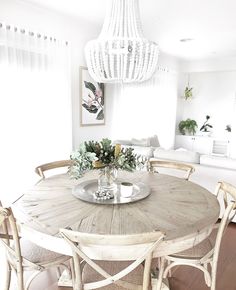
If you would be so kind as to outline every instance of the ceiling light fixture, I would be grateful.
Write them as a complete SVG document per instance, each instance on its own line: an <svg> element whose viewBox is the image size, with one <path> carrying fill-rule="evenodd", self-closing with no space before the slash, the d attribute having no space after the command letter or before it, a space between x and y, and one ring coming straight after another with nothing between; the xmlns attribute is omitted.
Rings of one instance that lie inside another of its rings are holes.
<svg viewBox="0 0 236 290"><path fill-rule="evenodd" d="M143 35L140 18L138 0L112 0L108 9L101 33L97 39L89 41L86 45L85 52L88 69L91 76L98 82L122 82L126 83L137 82L141 82L150 78L153 74L156 68L158 59L159 51L157 44L146 39Z"/></svg>

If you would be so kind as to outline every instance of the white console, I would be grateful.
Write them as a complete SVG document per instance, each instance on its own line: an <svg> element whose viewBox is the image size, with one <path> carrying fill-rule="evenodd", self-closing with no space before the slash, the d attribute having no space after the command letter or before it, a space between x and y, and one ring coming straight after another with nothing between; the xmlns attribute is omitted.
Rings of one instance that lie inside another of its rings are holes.
<svg viewBox="0 0 236 290"><path fill-rule="evenodd" d="M182 148L202 154L206 154L208 155L213 153L216 154L227 156L229 156L230 152L229 153L230 142L228 139L224 138L220 138L205 136L200 136L196 135L194 136L180 135L176 135L175 140L175 149Z"/></svg>

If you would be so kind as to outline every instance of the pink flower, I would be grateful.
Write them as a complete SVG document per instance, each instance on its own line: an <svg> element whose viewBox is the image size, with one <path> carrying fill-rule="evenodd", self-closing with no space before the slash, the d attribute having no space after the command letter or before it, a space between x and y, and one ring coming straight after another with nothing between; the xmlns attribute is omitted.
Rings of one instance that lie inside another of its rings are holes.
<svg viewBox="0 0 236 290"><path fill-rule="evenodd" d="M97 89L95 93L96 97L97 98L101 98L102 96L102 90L98 89L98 91Z"/></svg>

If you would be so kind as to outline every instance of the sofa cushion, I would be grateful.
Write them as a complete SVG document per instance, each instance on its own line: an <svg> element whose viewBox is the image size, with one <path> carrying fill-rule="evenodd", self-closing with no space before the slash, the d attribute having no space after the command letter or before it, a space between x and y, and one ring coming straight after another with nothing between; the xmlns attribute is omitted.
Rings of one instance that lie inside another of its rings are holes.
<svg viewBox="0 0 236 290"><path fill-rule="evenodd" d="M132 144L131 140L116 140L111 143L115 144L128 145L132 145Z"/></svg>
<svg viewBox="0 0 236 290"><path fill-rule="evenodd" d="M136 146L149 147L150 145L150 140L149 138L145 138L139 139L132 138L131 141L132 145Z"/></svg>
<svg viewBox="0 0 236 290"><path fill-rule="evenodd" d="M190 151L186 150L166 150L161 148L157 148L154 152L154 157L160 159L171 160L184 162L191 163L200 163L200 154L197 152Z"/></svg>
<svg viewBox="0 0 236 290"><path fill-rule="evenodd" d="M122 145L122 148L133 148L133 150L134 154L135 154L149 158L153 157L153 154L154 148L150 147L134 146Z"/></svg>
<svg viewBox="0 0 236 290"><path fill-rule="evenodd" d="M155 135L150 137L149 136L150 142L150 146L155 147L160 147L160 145L159 140L157 135Z"/></svg>
<svg viewBox="0 0 236 290"><path fill-rule="evenodd" d="M200 158L200 164L205 165L224 168L235 170L236 170L236 159L219 156L209 155L201 155Z"/></svg>

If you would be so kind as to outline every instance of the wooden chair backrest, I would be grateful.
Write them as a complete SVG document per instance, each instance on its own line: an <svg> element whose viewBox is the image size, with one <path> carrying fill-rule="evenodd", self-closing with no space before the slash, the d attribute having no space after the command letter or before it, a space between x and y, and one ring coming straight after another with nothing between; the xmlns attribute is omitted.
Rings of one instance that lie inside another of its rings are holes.
<svg viewBox="0 0 236 290"><path fill-rule="evenodd" d="M23 271L23 267L22 264L23 260L21 254L20 239L15 219L13 214L11 208L3 208L0 202L0 240L3 245L4 246L6 251L16 262L16 264L12 264L13 267L18 268L18 271Z"/></svg>
<svg viewBox="0 0 236 290"><path fill-rule="evenodd" d="M62 236L68 243L71 247L73 253L73 257L75 278L74 285L83 285L83 289L94 289L108 285L114 283L130 289L130 285L134 289L144 289L143 285L135 286L131 283L122 280L120 279L128 274L136 268L144 261L146 261L145 264L150 266L153 252L161 241L163 240L164 234L158 231L144 234L124 235L108 235L90 234L79 232L77 232L65 229L61 229L60 232ZM124 246L140 245L142 244L147 244L147 247L144 247L143 253L134 261L128 266L123 269L118 273L111 275L108 273L96 263L87 255L82 251L81 246L91 247L105 245L121 247ZM83 284L82 279L82 271L80 263L83 260L93 268L99 274L105 278L99 281ZM149 278L147 268L144 268L144 274L143 283L146 284Z"/></svg>
<svg viewBox="0 0 236 290"><path fill-rule="evenodd" d="M213 264L216 265L217 265L220 249L221 244L223 236L228 225L236 214L236 202L231 201L228 205L224 213L219 226L216 238L215 245L213 251Z"/></svg>
<svg viewBox="0 0 236 290"><path fill-rule="evenodd" d="M173 161L157 160L152 160L150 161L149 162L149 169L151 172L158 173L158 168L168 168L172 169L181 170L186 172L186 174L184 177L184 179L188 180L190 176L195 170L195 168L191 165L183 163Z"/></svg>
<svg viewBox="0 0 236 290"><path fill-rule="evenodd" d="M40 165L35 168L35 171L40 177L45 178L44 172L48 170L49 170L62 167L70 167L73 163L73 161L71 160L59 160L61 161L57 161Z"/></svg>
<svg viewBox="0 0 236 290"><path fill-rule="evenodd" d="M224 204L223 202L224 207L224 211L226 209L230 201L236 201L236 187L226 182L222 181L219 181L215 190L215 194L218 198L221 191L223 194L223 198Z"/></svg>

